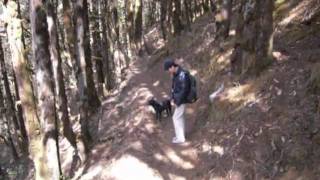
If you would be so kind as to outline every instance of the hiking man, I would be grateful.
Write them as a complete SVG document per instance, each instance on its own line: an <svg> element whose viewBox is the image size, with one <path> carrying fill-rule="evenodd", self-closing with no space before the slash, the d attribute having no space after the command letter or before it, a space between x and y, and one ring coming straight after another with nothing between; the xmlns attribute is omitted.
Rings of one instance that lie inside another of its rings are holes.
<svg viewBox="0 0 320 180"><path fill-rule="evenodd" d="M190 79L188 71L185 70L175 63L173 59L171 58L167 58L164 63L164 70L170 73L172 80L171 99L173 102L175 106L175 110L172 119L173 117L173 123L175 132L175 136L172 140L172 143L184 143L185 141L185 121L184 116L185 108L185 104L188 103L187 98L191 88L190 87Z"/></svg>

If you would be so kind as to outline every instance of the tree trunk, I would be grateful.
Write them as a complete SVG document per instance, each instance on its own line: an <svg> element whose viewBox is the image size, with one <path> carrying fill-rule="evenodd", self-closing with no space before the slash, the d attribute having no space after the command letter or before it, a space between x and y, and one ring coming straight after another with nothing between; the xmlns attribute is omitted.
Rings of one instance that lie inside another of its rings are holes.
<svg viewBox="0 0 320 180"><path fill-rule="evenodd" d="M232 6L233 0L222 0L222 1L219 7L220 7L217 14L216 15L216 22L218 35L223 37L226 38L229 36L229 32L230 28L232 11Z"/></svg>
<svg viewBox="0 0 320 180"><path fill-rule="evenodd" d="M26 155L28 154L28 140L25 134L25 129L24 124L20 124L22 125L20 126L16 112L15 104L12 93L11 92L10 85L4 59L4 51L3 51L1 39L0 40L0 67L4 84L6 95L6 99L8 104L6 120L12 121L15 130L13 136L17 138L17 142L22 152ZM11 136L11 132L10 135L11 140Z"/></svg>
<svg viewBox="0 0 320 180"><path fill-rule="evenodd" d="M34 146L40 148L33 152L37 154L35 159L34 157L36 173L36 179L60 179L61 170L59 164L59 155L57 147L57 126L54 89L52 66L50 59L49 44L49 36L47 22L46 10L44 5L41 0L31 0L30 3L31 6L30 11L32 38L33 56L35 63L36 74L38 94L38 99L40 110L41 140Z"/></svg>
<svg viewBox="0 0 320 180"><path fill-rule="evenodd" d="M19 125L21 133L23 140L23 146L22 150L26 153L28 152L28 143L25 142L28 142L28 137L25 123L23 115L23 110L21 104L22 103L16 103L17 112L17 116L19 123ZM16 76L13 72L13 74L14 81L16 96L16 98L18 102L21 102L20 98L19 89Z"/></svg>
<svg viewBox="0 0 320 180"><path fill-rule="evenodd" d="M210 0L210 8L212 13L215 13L217 9L217 7L214 1L216 0Z"/></svg>
<svg viewBox="0 0 320 180"><path fill-rule="evenodd" d="M208 4L209 6L208 0L202 0L202 5L203 11L204 13L209 11L209 7Z"/></svg>
<svg viewBox="0 0 320 180"><path fill-rule="evenodd" d="M88 103L91 108L92 106L92 111L98 108L101 104L101 103L98 97L94 82L92 65L91 56L90 40L89 25L88 9L88 5L87 0L78 0L78 5L82 4L83 25L84 29L83 34L83 41L84 51L85 63L86 77L88 92L87 90L88 98Z"/></svg>
<svg viewBox="0 0 320 180"><path fill-rule="evenodd" d="M14 160L18 160L19 156L13 140L11 130L10 122L9 122L7 117L8 117L12 116L7 112L3 112L3 115L2 112L0 116L2 116L4 122L6 127L5 128L7 132L6 138L7 140L7 145L10 147L12 155L14 159ZM1 107L0 109L1 111Z"/></svg>
<svg viewBox="0 0 320 180"><path fill-rule="evenodd" d="M80 107L80 115L81 133L81 137L83 141L85 146L86 152L89 152L89 144L92 140L91 136L89 132L88 122L89 114L88 116L89 101L92 101L89 97L89 91L90 91L88 82L94 79L88 80L89 75L87 74L91 67L87 64L89 56L85 53L89 52L84 50L88 45L87 31L85 27L85 11L87 11L85 7L86 0L77 0L76 4L74 4L75 10L74 19L76 35L77 39L75 49L76 47L76 62L78 67L78 71L76 73L81 104Z"/></svg>
<svg viewBox="0 0 320 180"><path fill-rule="evenodd" d="M167 10L166 24L166 28L167 36L171 35L174 31L173 18L174 14L173 16L173 8L174 10L173 4L173 0L166 0L167 2L167 8L166 6Z"/></svg>
<svg viewBox="0 0 320 180"><path fill-rule="evenodd" d="M17 5L17 9L18 15L17 17L20 19L22 19L21 12L21 8L20 1L18 0L16 0ZM21 39L24 49L26 48L25 41L25 37L23 32L22 30ZM21 21L21 28L23 24L22 23Z"/></svg>
<svg viewBox="0 0 320 180"><path fill-rule="evenodd" d="M15 105L11 91L10 86L9 80L8 78L8 74L6 69L7 69L5 65L4 57L4 53L3 51L1 39L0 40L0 67L4 84L5 89L7 97L7 100L9 108L8 107L9 112L12 116L12 119L15 129L19 130L20 129L18 121L16 116L15 113L16 112Z"/></svg>
<svg viewBox="0 0 320 180"><path fill-rule="evenodd" d="M3 87L1 79L3 78L0 78L0 111L2 115L4 112L4 106L5 108L4 101L4 97L3 93L2 88ZM1 65L0 68L1 70Z"/></svg>
<svg viewBox="0 0 320 180"><path fill-rule="evenodd" d="M103 51L105 51L105 50L101 48L101 34L100 36L101 27L99 22L101 17L99 12L100 0L92 0L92 2L90 6L91 8L92 17L93 17L91 29L92 29L92 37L93 41L92 45L93 55L93 59L95 63L96 73L95 72L97 82L98 84L98 91L100 95L103 95L103 84L104 80L102 56Z"/></svg>
<svg viewBox="0 0 320 180"><path fill-rule="evenodd" d="M10 129L12 129L11 128L9 124L8 117L10 117L6 111L4 107L0 107L0 121L4 121L1 124L5 126L1 128L5 128L6 132L6 134L0 134L0 138L4 140L5 144L9 147L10 147L12 155L14 160L18 160L19 158L19 156L13 141Z"/></svg>
<svg viewBox="0 0 320 180"><path fill-rule="evenodd" d="M110 13L108 17L109 17L107 21L113 23L110 23L109 34L110 39L109 43L111 52L111 69L113 69L112 74L113 72L113 82L115 86L119 87L119 86L121 82L121 70L120 51L120 24L119 13L117 7L116 1L114 0L113 2L109 4L110 6Z"/></svg>
<svg viewBox="0 0 320 180"><path fill-rule="evenodd" d="M66 53L67 61L71 63L74 69L74 71L73 72L76 77L77 67L76 63L75 44L75 30L73 24L72 16L72 12L71 7L70 0L62 0L63 10L63 29L64 29L63 33L65 38L64 43L65 44L64 46L66 50Z"/></svg>
<svg viewBox="0 0 320 180"><path fill-rule="evenodd" d="M259 19L257 23L258 23L259 32L257 35L256 54L256 58L255 67L258 72L262 69L263 69L272 62L273 56L272 54L273 50L273 36L274 24L273 19L274 1L259 1L257 0L257 4Z"/></svg>
<svg viewBox="0 0 320 180"><path fill-rule="evenodd" d="M173 8L174 6L173 15L173 19L174 33L175 35L179 35L181 32L183 28L183 26L181 20L181 4L180 0L174 0L172 1L174 5Z"/></svg>
<svg viewBox="0 0 320 180"><path fill-rule="evenodd" d="M198 2L198 0L194 0L194 8L193 13L194 11L194 16L195 18L199 16L201 13L201 8Z"/></svg>
<svg viewBox="0 0 320 180"><path fill-rule="evenodd" d="M143 8L142 0L136 0L135 3L135 7L136 7L135 11L135 15L134 22L135 20L134 27L135 32L134 39L136 43L141 43L142 37L142 19L143 21L142 12L142 6Z"/></svg>
<svg viewBox="0 0 320 180"><path fill-rule="evenodd" d="M64 135L73 147L77 148L75 135L72 128L72 124L70 122L68 110L68 102L65 90L64 76L62 70L62 65L60 53L60 49L58 41L58 36L57 27L56 25L57 21L56 16L53 9L53 5L49 2L47 9L47 17L49 37L50 39L49 49L51 56L51 60L54 80L55 86L55 91L57 115L58 120L62 122L63 126L63 133Z"/></svg>
<svg viewBox="0 0 320 180"><path fill-rule="evenodd" d="M236 31L236 42L235 49L233 57L231 61L233 72L241 72L242 74L249 73L256 74L260 73L263 68L272 62L273 31L273 19L272 15L274 6L273 1L248 1L242 0L238 15L238 23Z"/></svg>
<svg viewBox="0 0 320 180"><path fill-rule="evenodd" d="M111 55L109 44L108 32L110 32L110 29L108 29L106 23L107 23L106 18L108 16L107 9L107 2L103 2L100 7L102 13L101 18L102 32L102 36L101 47L103 49L102 53L104 74L104 82L106 90L109 91L113 89L113 85L112 80L113 79L112 74L113 74L110 67L110 53Z"/></svg>
<svg viewBox="0 0 320 180"><path fill-rule="evenodd" d="M190 4L190 0L185 0L183 1L184 3L185 11L185 15L187 26L187 27L190 31L191 26L191 22L192 20L191 16L192 12L191 14Z"/></svg>
<svg viewBox="0 0 320 180"><path fill-rule="evenodd" d="M34 97L31 79L30 73L27 68L27 59L25 53L25 51L22 40L22 34L21 20L17 18L17 13L11 13L8 17L8 22L7 31L11 54L14 72L18 88L18 92L20 96L21 100L21 104L28 134L29 140L25 140L25 144L28 145L29 141L33 141L29 143L34 143L38 142L37 139L40 135L36 132L39 127L39 120L37 114L36 105ZM9 12L16 12L17 8L16 4L12 1L8 2L8 7L11 7L13 10ZM32 148L28 151L33 151L32 155L34 158L35 153Z"/></svg>
<svg viewBox="0 0 320 180"><path fill-rule="evenodd" d="M310 91L312 93L317 93L315 94L319 93L320 89L320 63L316 63L313 67L312 69L310 78L308 82L308 91ZM320 108L319 111L320 113ZM320 107L320 104L319 105Z"/></svg>
<svg viewBox="0 0 320 180"><path fill-rule="evenodd" d="M7 129L7 137L5 136L2 137L6 143L11 149L12 154L14 159L17 160L18 158L18 154L14 144L13 140L11 136L10 128L9 124L8 117L10 117L7 112L5 107L3 94L2 89L2 84L0 79L0 121L2 121L1 125L5 125L7 127L3 127ZM1 134L0 134L1 137L3 135Z"/></svg>
<svg viewBox="0 0 320 180"><path fill-rule="evenodd" d="M162 35L165 41L166 39L166 31L165 24L167 13L167 0L163 0L159 2L161 3L160 6L160 23L161 27Z"/></svg>
<svg viewBox="0 0 320 180"><path fill-rule="evenodd" d="M134 38L134 2L133 4L132 0L126 0L126 7L127 11L126 9L127 15L126 19L127 25L127 29L129 36L129 40L131 44Z"/></svg>

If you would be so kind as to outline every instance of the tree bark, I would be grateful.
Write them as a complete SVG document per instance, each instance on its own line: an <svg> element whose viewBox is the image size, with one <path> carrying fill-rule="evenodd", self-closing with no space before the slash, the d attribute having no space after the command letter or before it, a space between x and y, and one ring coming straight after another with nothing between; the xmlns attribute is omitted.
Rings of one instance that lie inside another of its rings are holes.
<svg viewBox="0 0 320 180"><path fill-rule="evenodd" d="M135 3L135 8L136 6L135 13L135 17L134 19L135 23L134 28L135 32L134 39L136 43L141 43L142 39L142 17L143 19L142 14L142 8L143 6L142 2L144 1L140 0L136 0Z"/></svg>
<svg viewBox="0 0 320 180"><path fill-rule="evenodd" d="M192 22L191 13L192 15L190 6L191 5L190 2L190 0L185 0L183 1L184 3L185 11L185 15L187 26L187 27L190 31L191 25L191 20Z"/></svg>
<svg viewBox="0 0 320 180"><path fill-rule="evenodd" d="M86 68L86 77L88 92L87 90L88 96L88 103L91 108L92 106L92 110L94 110L98 108L101 104L101 103L98 97L94 82L92 64L91 54L90 39L89 23L88 10L88 5L87 0L77 0L79 5L80 3L79 1L81 1L82 6L83 20L83 25L84 29L83 34L83 39L84 53Z"/></svg>
<svg viewBox="0 0 320 180"><path fill-rule="evenodd" d="M229 36L229 32L230 28L232 11L232 6L233 0L222 0L222 3L220 0L220 4L221 3L219 7L218 12L216 15L216 22L218 35L223 37L226 38Z"/></svg>
<svg viewBox="0 0 320 180"><path fill-rule="evenodd" d="M194 16L195 18L199 16L201 13L201 8L199 3L198 0L194 0L194 10L193 8Z"/></svg>
<svg viewBox="0 0 320 180"><path fill-rule="evenodd" d="M173 19L174 33L175 35L179 35L181 32L183 28L183 26L181 20L181 4L180 0L174 0L172 1L174 5L173 8L174 6L173 15Z"/></svg>
<svg viewBox="0 0 320 180"><path fill-rule="evenodd" d="M80 115L81 133L81 137L83 141L85 146L86 152L89 152L89 144L92 140L91 136L89 132L88 121L89 114L88 116L89 101L91 101L89 94L89 82L94 79L88 80L89 74L88 76L88 71L90 71L90 66L87 65L89 57L85 49L88 45L87 31L85 25L85 11L87 11L85 7L86 0L78 0L74 5L75 9L74 19L75 29L77 39L75 49L76 47L76 62L78 67L78 71L76 73L81 104L80 107Z"/></svg>
<svg viewBox="0 0 320 180"><path fill-rule="evenodd" d="M258 74L268 65L272 62L273 31L273 19L272 15L273 11L274 3L273 1L248 1L242 0L239 12L238 23L236 31L236 42L235 49L233 57L231 61L233 72L239 72L243 74L247 73L252 74Z"/></svg>
<svg viewBox="0 0 320 180"><path fill-rule="evenodd" d="M202 5L203 11L204 13L209 11L209 4L208 0L202 0Z"/></svg>
<svg viewBox="0 0 320 180"><path fill-rule="evenodd" d="M4 110L5 105L4 104L4 97L2 87L3 87L1 79L3 78L0 78L0 109L3 110ZM3 112L5 111L1 111L1 115ZM0 67L1 69L1 65Z"/></svg>
<svg viewBox="0 0 320 180"><path fill-rule="evenodd" d="M17 5L12 1L8 2L8 6L12 9L8 15L8 22L7 31L11 54L14 72L18 88L18 93L21 99L21 104L24 117L29 140L25 140L25 144L28 145L29 141L33 141L29 143L36 143L39 136L40 135L36 132L39 127L39 120L37 114L36 105L34 97L31 79L30 73L27 67L27 59L25 53L25 51L22 40L22 34L21 20L17 18ZM34 150L29 147L29 152ZM34 153L30 156L35 156L35 151Z"/></svg>
<svg viewBox="0 0 320 180"><path fill-rule="evenodd" d="M113 89L113 85L112 81L113 79L112 74L113 74L110 67L110 61L111 53L109 43L110 38L108 38L108 32L110 32L110 27L108 30L106 23L107 23L106 18L107 16L108 18L107 7L107 1L103 3L100 5L102 15L101 16L102 31L102 35L101 48L103 49L102 53L104 74L104 82L106 90L109 91Z"/></svg>
<svg viewBox="0 0 320 180"><path fill-rule="evenodd" d="M320 69L320 63L316 63L313 67L311 73L310 78L308 82L308 91L310 91L312 93L317 93L315 94L319 93L320 89L320 72L319 67ZM320 110L319 108L319 112L320 114ZM320 107L320 104L319 105Z"/></svg>
<svg viewBox="0 0 320 180"><path fill-rule="evenodd" d="M0 134L0 136L4 136L2 138L11 149L12 155L15 160L19 159L18 158L18 154L14 144L13 140L11 136L10 128L8 118L9 116L7 111L6 110L4 102L4 98L2 90L2 83L0 79L0 121L2 121L4 122L0 124L4 124L7 131L7 137L2 134Z"/></svg>
<svg viewBox="0 0 320 180"><path fill-rule="evenodd" d="M23 146L22 150L26 153L28 152L28 137L25 123L23 115L23 110L21 104L22 103L16 103L17 113L17 117L19 124L20 129L23 140ZM18 102L21 102L20 98L19 89L16 76L13 72L13 74L14 81L16 96L16 98Z"/></svg>
<svg viewBox="0 0 320 180"><path fill-rule="evenodd" d="M19 158L19 156L13 140L12 137L11 131L10 130L11 128L9 124L8 117L10 117L10 115L6 112L5 108L0 106L0 121L4 121L3 122L2 124L5 126L1 128L5 128L6 132L6 135L0 134L0 138L4 140L6 145L9 147L10 147L12 155L14 160L18 160Z"/></svg>
<svg viewBox="0 0 320 180"><path fill-rule="evenodd" d="M55 87L56 107L58 120L62 122L63 126L63 134L74 148L77 148L75 134L72 128L72 125L69 118L68 107L68 102L65 90L64 76L62 70L62 62L60 53L60 49L58 41L58 33L56 23L57 23L57 19L53 9L54 8L52 4L48 2L47 11L47 17L49 37L50 39L49 49L51 56L50 55L51 60Z"/></svg>
<svg viewBox="0 0 320 180"><path fill-rule="evenodd" d="M62 0L63 10L63 29L64 29L63 33L65 38L64 42L67 56L67 61L71 62L72 65L74 69L74 73L75 75L78 70L77 69L76 59L75 48L75 30L73 24L72 15L72 11L71 7L70 0Z"/></svg>
<svg viewBox="0 0 320 180"><path fill-rule="evenodd" d="M92 2L90 6L91 8L92 17L94 17L91 23L92 23L92 38L93 42L92 44L93 56L92 56L95 63L96 72L95 74L98 85L98 91L100 95L103 95L103 86L104 80L102 54L105 49L102 49L101 46L101 36L100 34L101 30L100 21L101 17L99 12L100 0L92 0Z"/></svg>
<svg viewBox="0 0 320 180"><path fill-rule="evenodd" d="M161 3L160 6L160 23L161 27L162 35L165 41L166 39L166 31L165 24L167 13L167 0L163 0L159 2Z"/></svg>
<svg viewBox="0 0 320 180"><path fill-rule="evenodd" d="M6 93L6 100L8 104L8 106L6 114L7 114L6 119L13 123L14 127L15 130L13 134L18 143L19 147L24 154L27 155L28 153L28 140L25 134L26 130L24 125L23 118L22 120L23 124L20 125L19 121L20 121L18 116L17 118L17 115L15 105L16 104L14 101L13 96L11 92L10 85L7 72L4 57L4 53L1 40L0 38L0 67L4 84L5 89ZM10 139L12 142L11 132L10 134ZM15 147L14 150L16 150Z"/></svg>
<svg viewBox="0 0 320 180"><path fill-rule="evenodd" d="M1 39L0 40L0 67L4 84L5 89L7 97L7 100L9 108L8 107L9 112L12 116L12 120L15 128L16 129L19 131L20 128L19 125L15 112L16 112L15 105L11 91L10 86L9 80L8 78L8 74L6 69L7 69L5 65L4 57L4 53L3 51Z"/></svg>
<svg viewBox="0 0 320 180"><path fill-rule="evenodd" d="M39 144L34 145L40 149L33 151L36 158L34 157L36 173L36 179L60 179L61 170L59 164L59 155L57 147L57 138L58 134L57 129L57 124L55 102L53 77L52 66L50 59L49 44L49 35L48 31L46 10L44 5L41 0L31 0L29 5L31 5L30 12L32 39L33 58L35 62L36 74L38 93L38 99L40 111L40 119L41 129L40 127L41 138Z"/></svg>

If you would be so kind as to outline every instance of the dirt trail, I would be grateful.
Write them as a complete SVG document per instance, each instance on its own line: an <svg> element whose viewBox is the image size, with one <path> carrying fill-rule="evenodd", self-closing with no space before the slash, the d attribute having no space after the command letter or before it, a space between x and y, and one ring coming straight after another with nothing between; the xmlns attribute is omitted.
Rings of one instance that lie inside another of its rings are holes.
<svg viewBox="0 0 320 180"><path fill-rule="evenodd" d="M195 175L198 162L196 150L192 145L192 137L188 137L188 142L181 145L175 145L170 142L174 134L171 117L163 118L161 122L157 122L146 103L149 98L153 96L160 100L166 97L171 83L169 75L164 73L161 61L157 63L149 70L147 66L147 59L139 59L132 64L130 69L127 73L128 79L127 83L120 93L114 97L110 97L103 103L98 135L101 138L94 148L85 167L81 168L77 175L83 174L80 179L121 179L125 180L132 179L193 179ZM194 120L191 120L192 116L187 115L187 131L191 133ZM192 107L187 110L192 115Z"/></svg>

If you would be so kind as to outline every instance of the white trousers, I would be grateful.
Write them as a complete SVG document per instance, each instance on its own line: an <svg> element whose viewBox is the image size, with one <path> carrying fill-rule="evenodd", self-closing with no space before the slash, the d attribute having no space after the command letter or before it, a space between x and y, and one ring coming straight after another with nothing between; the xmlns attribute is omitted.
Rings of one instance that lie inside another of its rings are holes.
<svg viewBox="0 0 320 180"><path fill-rule="evenodd" d="M185 141L185 121L184 117L185 107L187 105L183 104L177 107L176 108L173 115L173 123L175 131L175 133L177 140L181 141Z"/></svg>

